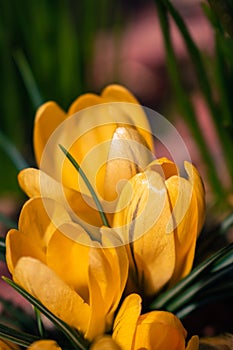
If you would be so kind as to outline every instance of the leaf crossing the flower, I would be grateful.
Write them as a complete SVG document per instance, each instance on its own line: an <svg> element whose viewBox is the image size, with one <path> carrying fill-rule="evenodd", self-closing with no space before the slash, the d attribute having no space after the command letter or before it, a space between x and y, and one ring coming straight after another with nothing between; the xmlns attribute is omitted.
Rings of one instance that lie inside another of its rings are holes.
<svg viewBox="0 0 233 350"><path fill-rule="evenodd" d="M56 327L60 329L67 338L74 348L74 350L87 350L89 345L88 343L78 331L72 328L53 314L45 307L35 298L29 293L11 280L5 277L3 277L4 282L5 281L11 286L27 300L50 320Z"/></svg>
<svg viewBox="0 0 233 350"><path fill-rule="evenodd" d="M92 196L93 200L94 200L100 215L104 226L110 227L108 221L101 204L92 186L87 177L80 166L71 154L66 149L66 148L59 144L60 149L62 150L65 155L69 160L78 172L83 179L86 185Z"/></svg>

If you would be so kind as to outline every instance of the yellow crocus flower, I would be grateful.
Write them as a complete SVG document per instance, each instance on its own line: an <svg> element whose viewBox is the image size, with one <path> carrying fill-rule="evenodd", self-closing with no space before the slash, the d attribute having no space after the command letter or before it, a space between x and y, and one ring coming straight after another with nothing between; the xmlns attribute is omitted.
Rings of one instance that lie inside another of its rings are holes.
<svg viewBox="0 0 233 350"><path fill-rule="evenodd" d="M58 188L61 182L63 186L59 191L59 200L64 196L74 213L91 224L101 225L93 204L86 186L74 167L59 149L58 144L62 144L72 155L82 168L97 193L100 200L107 201L108 207L105 212L114 212L119 189L117 185L120 180L127 180L141 170L153 159L153 142L148 121L143 110L134 96L125 88L119 85L110 85L103 90L100 96L89 93L83 95L74 101L66 114L55 102L47 102L39 108L36 114L34 129L34 149L37 163L41 171L34 169L25 169L19 175L19 182L24 191L31 197L38 195L45 197L48 190L54 198L56 190L52 195L49 188ZM58 200L58 194L55 199Z"/></svg>
<svg viewBox="0 0 233 350"><path fill-rule="evenodd" d="M25 289L36 298L55 315L71 326L82 332L87 339L91 340L95 337L111 329L115 310L118 306L125 286L128 273L128 263L127 254L124 246L114 247L112 240L118 240L117 236L112 229L102 227L100 231L101 242L93 241L84 229L79 225L73 222L62 206L52 199L37 197L27 201L20 214L18 230L13 229L8 232L6 242L6 258L9 269L15 282ZM45 209L49 207L54 216L52 220ZM68 231L69 237L64 234ZM109 246L113 248L104 248Z"/></svg>
<svg viewBox="0 0 233 350"><path fill-rule="evenodd" d="M179 319L171 313L163 311L152 311L141 315L141 299L139 295L135 294L130 294L124 301L115 319L113 329L112 340L105 336L94 341L91 347L91 350L99 350L103 349L102 345L106 343L109 350L121 349L122 350L138 350L142 349L151 350L198 350L199 346L199 340L197 336L193 336L188 343L186 348L185 343L187 333Z"/></svg>
<svg viewBox="0 0 233 350"><path fill-rule="evenodd" d="M136 291L145 296L152 296L159 292L164 286L171 286L189 273L193 262L197 237L203 224L205 211L204 190L200 176L194 166L188 162L184 164L188 177L187 179L179 175L178 169L174 163L165 158L161 158L148 165L144 172L139 173L130 179L121 192L113 222L113 226L122 237L127 246L130 265L129 279L127 288L128 292Z"/></svg>

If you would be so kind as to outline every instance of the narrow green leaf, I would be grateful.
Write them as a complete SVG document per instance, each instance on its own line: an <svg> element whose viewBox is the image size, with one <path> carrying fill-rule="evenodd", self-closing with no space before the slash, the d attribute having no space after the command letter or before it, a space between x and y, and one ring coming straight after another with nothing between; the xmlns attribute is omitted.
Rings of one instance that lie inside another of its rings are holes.
<svg viewBox="0 0 233 350"><path fill-rule="evenodd" d="M215 293L214 290L206 297L202 297L202 298L193 302L190 302L182 308L177 311L176 312L176 316L180 319L182 319L189 315L190 313L199 308L202 307L207 304L221 300L230 299L232 298L233 288L231 287L232 288L228 288L225 290L220 291L216 294L213 293Z"/></svg>
<svg viewBox="0 0 233 350"><path fill-rule="evenodd" d="M226 266L216 272L205 276L180 293L168 303L166 305L166 309L171 312L176 313L177 310L196 299L199 300L202 298L202 294L207 291L214 286L220 283L224 285L224 281L229 279L233 274L233 265L229 265L231 266ZM217 295L214 295L213 298L217 297Z"/></svg>
<svg viewBox="0 0 233 350"><path fill-rule="evenodd" d="M69 326L64 322L58 318L53 314L43 305L35 298L25 290L11 280L3 276L3 280L7 282L10 285L20 294L27 300L42 313L57 327L60 329L74 347L75 350L87 350L88 348L88 343L78 331L74 329Z"/></svg>
<svg viewBox="0 0 233 350"><path fill-rule="evenodd" d="M110 227L110 226L107 219L101 204L92 186L87 177L77 162L69 152L61 145L59 145L59 146L62 151L72 164L79 173L81 177L82 177L90 193L96 205L101 218L104 226Z"/></svg>
<svg viewBox="0 0 233 350"><path fill-rule="evenodd" d="M166 50L168 71L169 71L169 75L174 91L176 95L177 105L191 130L193 135L197 142L201 152L204 162L208 169L209 181L217 198L222 198L224 195L224 191L223 186L217 175L215 165L211 154L196 117L195 111L188 95L182 84L182 80L179 74L179 68L171 38L170 29L165 2L167 5L167 1L164 2L160 0L155 2L157 7L160 24L163 33L163 37Z"/></svg>
<svg viewBox="0 0 233 350"><path fill-rule="evenodd" d="M233 243L232 243L225 247L214 254L199 265L186 277L179 282L173 287L167 291L161 294L151 303L150 308L153 309L157 309L166 308L166 305L172 300L179 296L186 287L187 289L190 285L192 286L195 282L199 280L209 272L212 268L216 267L219 261L233 251Z"/></svg>
<svg viewBox="0 0 233 350"><path fill-rule="evenodd" d="M21 170L28 167L28 165L27 163L17 149L10 141L2 132L0 129L0 146L5 152L9 157L14 165L15 165L16 169L20 171Z"/></svg>
<svg viewBox="0 0 233 350"><path fill-rule="evenodd" d="M12 342L20 346L27 347L32 343L35 341L42 339L38 337L15 329L9 327L5 325L0 324L0 339L1 339Z"/></svg>
<svg viewBox="0 0 233 350"><path fill-rule="evenodd" d="M38 331L39 331L39 335L43 338L45 337L45 331L41 317L41 314L39 310L35 307L34 308L37 323Z"/></svg>
<svg viewBox="0 0 233 350"><path fill-rule="evenodd" d="M18 51L15 51L14 57L18 67L23 79L25 85L32 102L35 108L38 108L43 102L43 100L40 93L35 80L28 62L24 54L21 50L16 50Z"/></svg>
<svg viewBox="0 0 233 350"><path fill-rule="evenodd" d="M220 225L220 230L218 231L222 234L225 234L233 225L233 213L230 214L222 221Z"/></svg>
<svg viewBox="0 0 233 350"><path fill-rule="evenodd" d="M6 248L5 243L5 239L2 237L0 237L0 260L4 261L5 259Z"/></svg>
<svg viewBox="0 0 233 350"><path fill-rule="evenodd" d="M212 119L215 125L218 135L220 139L226 162L230 174L233 180L233 164L231 155L229 151L233 146L232 138L223 124L221 118L218 117L220 112L214 100L214 95L212 91L212 83L208 78L207 71L202 58L201 53L197 46L193 40L185 23L183 19L175 8L169 0L163 0L162 2L175 22L183 38L193 64L197 77L198 82L201 90L202 91L207 103L212 116ZM159 3L162 1L160 0L157 2ZM213 176L212 172L210 176Z"/></svg>

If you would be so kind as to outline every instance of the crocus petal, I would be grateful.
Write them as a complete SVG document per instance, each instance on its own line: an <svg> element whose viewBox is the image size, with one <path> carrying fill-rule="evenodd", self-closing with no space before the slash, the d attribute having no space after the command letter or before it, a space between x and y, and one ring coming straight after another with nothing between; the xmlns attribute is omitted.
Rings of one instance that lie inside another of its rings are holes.
<svg viewBox="0 0 233 350"><path fill-rule="evenodd" d="M167 229L169 233L171 229L174 231L176 252L176 261L175 270L171 280L170 281L170 285L172 285L189 273L192 267L195 251L197 236L200 228L200 224L199 220L201 219L203 225L204 211L204 194L203 185L201 188L201 181L196 172L195 179L197 179L198 190L194 189L196 185L194 181L187 180L178 176L174 176L165 181L173 210L173 223L171 220ZM186 166L189 170L189 174L194 173L195 169L192 172L192 167L190 163L186 163ZM199 190L198 197L197 197L196 193ZM200 202L200 207L199 205L198 198ZM187 233L187 227L189 228Z"/></svg>
<svg viewBox="0 0 233 350"><path fill-rule="evenodd" d="M153 311L139 317L134 342L133 349L139 349L144 348L148 350L185 350L185 342L186 332L183 327L179 320L172 314L167 312L159 311Z"/></svg>
<svg viewBox="0 0 233 350"><path fill-rule="evenodd" d="M131 278L135 279L142 291L148 295L152 295L162 288L166 282L170 279L173 273L175 264L175 250L173 234L166 234L165 228L171 215L170 205L164 181L158 173L148 170L146 172L138 174L131 179L122 191L119 200L117 209L125 208L115 214L113 223L114 227L118 227L126 241L130 243L129 252ZM128 201L132 198L131 202Z"/></svg>
<svg viewBox="0 0 233 350"><path fill-rule="evenodd" d="M44 104L37 110L36 117L34 127L34 148L37 164L39 165L44 148L49 138L54 131L58 126L61 123L65 120L66 116L65 112L54 102L51 101Z"/></svg>
<svg viewBox="0 0 233 350"><path fill-rule="evenodd" d="M30 241L26 235L19 231L14 229L13 229L8 232L6 239L6 260L8 268L11 274L13 274L16 265L19 259L24 256L29 256L37 259L45 263L46 261L46 257L45 253L34 241Z"/></svg>
<svg viewBox="0 0 233 350"><path fill-rule="evenodd" d="M176 263L174 273L170 283L171 286L186 275L191 269L193 262L195 250L197 234L197 229L196 202L195 198L192 194L192 185L185 179L180 177L174 176L166 180L166 184L172 208L173 208L172 217L167 227L168 233L174 231L176 255ZM188 228L188 235L187 232L187 226Z"/></svg>
<svg viewBox="0 0 233 350"><path fill-rule="evenodd" d="M177 167L175 163L168 159L164 157L152 161L146 168L154 171L160 174L164 179L168 179L170 177L174 175L179 175L178 167Z"/></svg>
<svg viewBox="0 0 233 350"><path fill-rule="evenodd" d="M87 233L80 225L73 223L67 223L59 227L55 232L49 243L47 254L47 265L68 284L87 302L89 301L88 282L88 275L89 255L91 240ZM69 237L65 235L66 233L70 236Z"/></svg>
<svg viewBox="0 0 233 350"><path fill-rule="evenodd" d="M103 335L105 336L101 336L94 340L94 341L91 345L90 350L122 350L119 346L112 338L110 335Z"/></svg>
<svg viewBox="0 0 233 350"><path fill-rule="evenodd" d="M79 218L85 223L98 226L98 227L102 224L99 213L95 208L95 205L92 198L81 193L75 190L68 188L51 177L42 171L37 169L32 168L28 168L21 171L18 176L19 183L21 187L29 197L38 197L38 196L51 198L62 204L70 215L75 219Z"/></svg>
<svg viewBox="0 0 233 350"><path fill-rule="evenodd" d="M72 289L49 268L38 260L28 257L23 257L18 261L13 274L14 281L22 287L36 298L55 315L66 323L80 331L85 332L90 319L90 308L76 292Z"/></svg>
<svg viewBox="0 0 233 350"><path fill-rule="evenodd" d="M33 198L27 201L23 207L20 215L18 227L21 232L27 233L28 239L31 236L34 241L40 246L42 250L45 250L50 239L55 230L56 226L58 226L64 222L71 221L70 217L63 207L53 200L48 198L41 198Z"/></svg>
<svg viewBox="0 0 233 350"><path fill-rule="evenodd" d="M62 350L57 344L55 341L51 340L39 340L30 345L31 346L27 349L30 350Z"/></svg>
<svg viewBox="0 0 233 350"><path fill-rule="evenodd" d="M46 250L49 241L56 229L56 225L71 220L69 216L62 206L61 206L56 202L47 198L34 198L27 201L22 208L19 220L19 232L16 230L11 230L7 236L6 244L7 248L6 253L7 261L9 269L12 273L16 263L21 256L30 256L38 259L45 263L46 259Z"/></svg>
<svg viewBox="0 0 233 350"><path fill-rule="evenodd" d="M118 313L115 319L113 329L113 338L120 346L122 350L126 350L133 349L132 346L138 320L141 310L141 297L137 294L132 294L127 296L122 304Z"/></svg>
<svg viewBox="0 0 233 350"><path fill-rule="evenodd" d="M109 100L113 102L126 102L139 104L136 98L131 94L129 90L122 86L116 84L112 84L108 86L102 91L102 96L107 100Z"/></svg>
<svg viewBox="0 0 233 350"><path fill-rule="evenodd" d="M108 301L106 312L107 315L106 320L107 325L112 325L113 316L118 306L122 296L127 281L128 273L128 268L129 264L128 259L126 247L122 245L117 244L117 237L111 228L103 227L100 229L102 236L102 246L104 247L103 252L105 256L110 264L112 272L108 282L114 286L112 293L108 290L106 292L106 296L104 296Z"/></svg>
<svg viewBox="0 0 233 350"><path fill-rule="evenodd" d="M144 138L150 150L154 151L153 143L153 139L151 135L150 128L147 118L143 110L138 101L125 87L115 84L107 86L103 91L102 95L106 102L127 102L116 105L116 109L118 106L120 115L128 116L130 124L135 126L139 130L141 134Z"/></svg>
<svg viewBox="0 0 233 350"><path fill-rule="evenodd" d="M198 228L197 226L198 236L201 231L205 218L205 206L206 208L205 201L205 192L204 185L200 176L196 168L190 163L186 161L187 162L184 162L185 169L188 175L190 183L192 184L194 193L195 193L196 198L197 214L197 220Z"/></svg>
<svg viewBox="0 0 233 350"><path fill-rule="evenodd" d="M87 93L78 97L71 105L68 111L68 115L70 116L86 108L103 103L103 99L99 96L95 94L91 93Z"/></svg>
<svg viewBox="0 0 233 350"><path fill-rule="evenodd" d="M193 336L189 341L187 345L186 350L198 350L199 348L199 337L197 336Z"/></svg>
<svg viewBox="0 0 233 350"><path fill-rule="evenodd" d="M152 159L152 154L147 145L146 142L142 136L137 130L138 129L128 126L121 126L116 128L116 129L111 140L108 156L108 160L106 166L106 170L104 185L104 196L106 199L111 201L117 198L117 192L120 192L120 188L116 187L120 180L128 180L139 172L143 170L146 166Z"/></svg>
<svg viewBox="0 0 233 350"><path fill-rule="evenodd" d="M90 249L89 258L88 284L89 288L89 301L91 312L90 323L86 335L89 340L108 331L112 328L114 314L119 304L126 282L128 270L128 264L126 251L124 246L116 247L111 246L113 242L111 238L105 237L103 240L107 248L103 248L99 245ZM107 228L103 228L102 234L112 230Z"/></svg>

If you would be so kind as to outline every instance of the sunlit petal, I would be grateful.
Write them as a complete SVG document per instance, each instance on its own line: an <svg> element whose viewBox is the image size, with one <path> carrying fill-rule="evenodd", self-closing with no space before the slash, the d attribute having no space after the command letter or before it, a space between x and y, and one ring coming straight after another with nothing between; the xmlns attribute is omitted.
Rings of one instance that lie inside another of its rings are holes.
<svg viewBox="0 0 233 350"><path fill-rule="evenodd" d="M173 273L175 264L175 247L173 234L166 234L165 228L171 215L171 210L164 181L159 174L149 170L133 177L124 188L122 192L118 204L118 208L125 208L114 215L114 226L119 227L126 241L130 243L129 250L129 255L131 271L131 278L135 279L138 286L145 294L151 295L157 292L171 277ZM134 277L132 271L135 271Z"/></svg>
<svg viewBox="0 0 233 350"><path fill-rule="evenodd" d="M176 264L174 273L170 281L170 285L172 285L188 274L191 270L194 258L197 237L199 233L201 219L203 225L204 214L204 191L200 178L190 163L186 163L186 166L190 173L194 173L199 192L198 197L197 197L195 188L196 184L193 182L177 176L173 176L166 181L166 184L169 195L170 202L173 209L172 216L173 214L173 221L170 221L167 228L169 233L172 229L174 231L176 252ZM199 197L200 204L197 202Z"/></svg>
<svg viewBox="0 0 233 350"><path fill-rule="evenodd" d="M179 320L172 314L167 312L161 311L153 311L146 314L140 316L138 321L137 328L135 335L134 344L134 349L139 349L144 348L150 350L185 350L185 342L186 332L183 327Z"/></svg>
<svg viewBox="0 0 233 350"><path fill-rule="evenodd" d="M141 299L139 295L135 294L132 294L125 298L125 299L121 306L121 307L115 319L113 329L113 338L120 346L122 350L127 350L132 349L132 346L138 320L141 310Z"/></svg>
<svg viewBox="0 0 233 350"><path fill-rule="evenodd" d="M200 176L196 168L190 163L186 161L187 162L184 162L185 169L188 175L190 183L192 184L194 192L195 192L196 199L197 215L197 226L198 234L200 234L205 218L205 192L204 185Z"/></svg>
<svg viewBox="0 0 233 350"><path fill-rule="evenodd" d="M65 120L66 116L65 112L54 102L51 101L44 104L37 110L35 122L34 127L34 150L37 162L39 165L41 158L45 146L49 138L56 128L61 123Z"/></svg>
<svg viewBox="0 0 233 350"><path fill-rule="evenodd" d="M164 157L162 158L160 158L153 161L148 165L146 169L149 169L154 171L161 175L164 179L168 179L170 177L174 175L179 175L179 171L178 168L175 163Z"/></svg>
<svg viewBox="0 0 233 350"><path fill-rule="evenodd" d="M17 283L36 298L53 313L58 317L71 326L85 333L90 317L90 308L76 292L72 289L49 268L38 260L28 257L23 257L18 261L13 274L14 281Z"/></svg>
<svg viewBox="0 0 233 350"><path fill-rule="evenodd" d="M110 335L102 335L104 336L97 337L91 345L90 350L122 350L119 346L113 339Z"/></svg>
<svg viewBox="0 0 233 350"><path fill-rule="evenodd" d="M87 302L89 301L88 280L89 250L90 251L91 240L87 233L80 225L73 223L67 223L59 227L55 232L49 243L47 254L47 265L68 284Z"/></svg>
<svg viewBox="0 0 233 350"><path fill-rule="evenodd" d="M72 217L76 219L78 218L82 220L86 223L93 225L100 226L102 222L99 213L95 208L96 207L93 199L75 190L68 188L57 181L42 171L37 169L32 168L28 168L23 170L19 173L18 179L21 187L29 197L45 197L53 199L59 203L61 203L70 215Z"/></svg>

